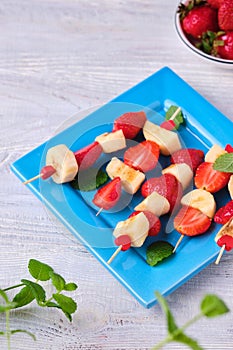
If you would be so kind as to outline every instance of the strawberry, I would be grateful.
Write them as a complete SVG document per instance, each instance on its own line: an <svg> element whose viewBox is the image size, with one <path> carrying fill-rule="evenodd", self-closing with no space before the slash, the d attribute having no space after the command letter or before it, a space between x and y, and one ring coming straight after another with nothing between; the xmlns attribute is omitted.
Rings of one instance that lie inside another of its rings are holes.
<svg viewBox="0 0 233 350"><path fill-rule="evenodd" d="M155 215L149 211L143 211L144 215L145 215L149 222L149 227L148 236L157 236L160 231L161 227L161 223L159 218ZM135 211L128 217L132 217L135 216L141 212L139 211Z"/></svg>
<svg viewBox="0 0 233 350"><path fill-rule="evenodd" d="M178 12L180 13L180 17L182 26L185 33L192 36L192 37L197 39L200 38L203 33L208 31L212 31L214 32L218 30L217 17L217 10L213 8L207 4L207 5L202 1L192 0L194 1L189 1L187 5L180 4Z"/></svg>
<svg viewBox="0 0 233 350"><path fill-rule="evenodd" d="M156 167L158 161L160 150L159 146L155 143L155 142L147 140L149 141L144 141L140 143L135 146L128 148L124 154L124 163L133 168L140 171L144 172L144 173L151 170Z"/></svg>
<svg viewBox="0 0 233 350"><path fill-rule="evenodd" d="M195 175L194 180L196 187L202 189L206 190L211 193L214 193L220 190L227 185L228 182L231 174L218 171L213 169L213 163L206 162L202 162L198 167Z"/></svg>
<svg viewBox="0 0 233 350"><path fill-rule="evenodd" d="M225 250L229 251L233 249L233 237L229 235L225 234L227 235L224 235L218 239L217 243L221 248L224 244L225 246Z"/></svg>
<svg viewBox="0 0 233 350"><path fill-rule="evenodd" d="M172 212L176 205L180 204L180 200L182 195L182 187L181 185L176 178L176 177L171 174L165 174L160 177L156 178L152 178L148 180L142 185L141 192L143 197L147 197L149 195L153 192L157 192L158 193L167 199L170 204L170 212Z"/></svg>
<svg viewBox="0 0 233 350"><path fill-rule="evenodd" d="M190 166L190 168L194 171L196 170L199 165L203 162L204 156L204 152L200 150L196 149L181 149L172 154L171 158L171 162L174 164L185 163Z"/></svg>
<svg viewBox="0 0 233 350"><path fill-rule="evenodd" d="M167 120L163 122L160 124L160 128L161 127L168 130L174 130L176 127L176 125L174 121L172 120Z"/></svg>
<svg viewBox="0 0 233 350"><path fill-rule="evenodd" d="M233 153L233 147L229 144L228 143L225 147L225 151L229 153Z"/></svg>
<svg viewBox="0 0 233 350"><path fill-rule="evenodd" d="M217 36L216 40L214 42L214 49L217 55L218 55L222 58L226 59L233 60L233 28L232 31L229 31L224 34ZM232 23L233 21L233 11L232 13ZM232 29L233 27L233 22L232 24Z"/></svg>
<svg viewBox="0 0 233 350"><path fill-rule="evenodd" d="M137 112L129 112L122 115L115 120L114 123L113 131L122 130L126 139L131 139L135 138L144 125L146 121L146 116L145 112L141 111Z"/></svg>
<svg viewBox="0 0 233 350"><path fill-rule="evenodd" d="M194 236L199 235L207 231L209 228L211 224L211 219L200 211L200 210L187 206L183 206L178 213L174 219L174 226L177 231L183 235L190 236Z"/></svg>
<svg viewBox="0 0 233 350"><path fill-rule="evenodd" d="M231 0L224 0L221 2L221 6L219 7L218 14L218 22L220 29L224 30L225 31L229 31L233 30L233 1Z"/></svg>
<svg viewBox="0 0 233 350"><path fill-rule="evenodd" d="M223 225L227 223L233 216L233 200L232 200L229 202L224 206L219 209L218 210L215 214L214 219L215 222Z"/></svg>
<svg viewBox="0 0 233 350"><path fill-rule="evenodd" d="M102 148L99 143L95 141L89 145L75 152L74 153L76 160L81 170L84 170L91 167L99 157L100 156L102 152Z"/></svg>
<svg viewBox="0 0 233 350"><path fill-rule="evenodd" d="M121 194L121 181L120 177L117 177L104 186L97 191L93 199L93 203L100 208L102 208L106 210L108 210L113 207L117 203L120 198Z"/></svg>
<svg viewBox="0 0 233 350"><path fill-rule="evenodd" d="M207 3L214 8L219 8L221 4L224 0L207 0Z"/></svg>
<svg viewBox="0 0 233 350"><path fill-rule="evenodd" d="M114 241L117 246L121 246L121 250L124 251L128 250L129 248L130 250L131 244L131 240L129 236L127 235L122 235L118 236L115 240L116 241Z"/></svg>

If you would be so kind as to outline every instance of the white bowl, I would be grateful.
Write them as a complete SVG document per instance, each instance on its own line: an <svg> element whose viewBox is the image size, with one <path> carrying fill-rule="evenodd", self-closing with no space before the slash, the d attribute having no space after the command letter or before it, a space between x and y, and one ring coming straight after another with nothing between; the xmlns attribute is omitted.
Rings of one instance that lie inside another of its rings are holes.
<svg viewBox="0 0 233 350"><path fill-rule="evenodd" d="M188 39L183 31L180 21L179 14L176 14L175 19L175 26L178 34L182 42L190 49L195 53L203 58L204 58L221 66L226 67L233 68L233 60L224 59L219 57L212 56L208 54L207 54L194 46Z"/></svg>

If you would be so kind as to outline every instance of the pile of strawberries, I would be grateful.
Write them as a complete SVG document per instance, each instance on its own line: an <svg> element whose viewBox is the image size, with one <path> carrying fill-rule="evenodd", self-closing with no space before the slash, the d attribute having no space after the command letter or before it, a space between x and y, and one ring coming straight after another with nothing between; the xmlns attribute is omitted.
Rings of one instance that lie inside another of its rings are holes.
<svg viewBox="0 0 233 350"><path fill-rule="evenodd" d="M181 25L184 32L191 43L201 50L208 54L230 60L233 60L233 0L191 0L186 3L180 3L178 10L180 17Z"/></svg>

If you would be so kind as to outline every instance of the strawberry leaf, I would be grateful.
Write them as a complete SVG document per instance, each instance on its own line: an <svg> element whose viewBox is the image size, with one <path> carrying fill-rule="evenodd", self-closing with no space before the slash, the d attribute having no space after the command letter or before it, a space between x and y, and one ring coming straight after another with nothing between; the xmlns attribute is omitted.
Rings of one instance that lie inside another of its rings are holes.
<svg viewBox="0 0 233 350"><path fill-rule="evenodd" d="M217 158L215 162L214 161L213 169L216 170L223 172L228 172L233 173L233 153L225 153Z"/></svg>

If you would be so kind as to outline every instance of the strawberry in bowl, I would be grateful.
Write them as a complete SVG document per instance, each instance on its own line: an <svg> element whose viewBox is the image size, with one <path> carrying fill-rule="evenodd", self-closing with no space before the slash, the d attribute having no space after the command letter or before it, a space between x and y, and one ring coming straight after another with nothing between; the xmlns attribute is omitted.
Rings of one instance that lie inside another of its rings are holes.
<svg viewBox="0 0 233 350"><path fill-rule="evenodd" d="M188 0L190 1L181 2L178 7L176 17L176 26L177 32L182 41L193 51L201 56L218 63L222 63L226 66L232 66L233 62L233 0Z"/></svg>

